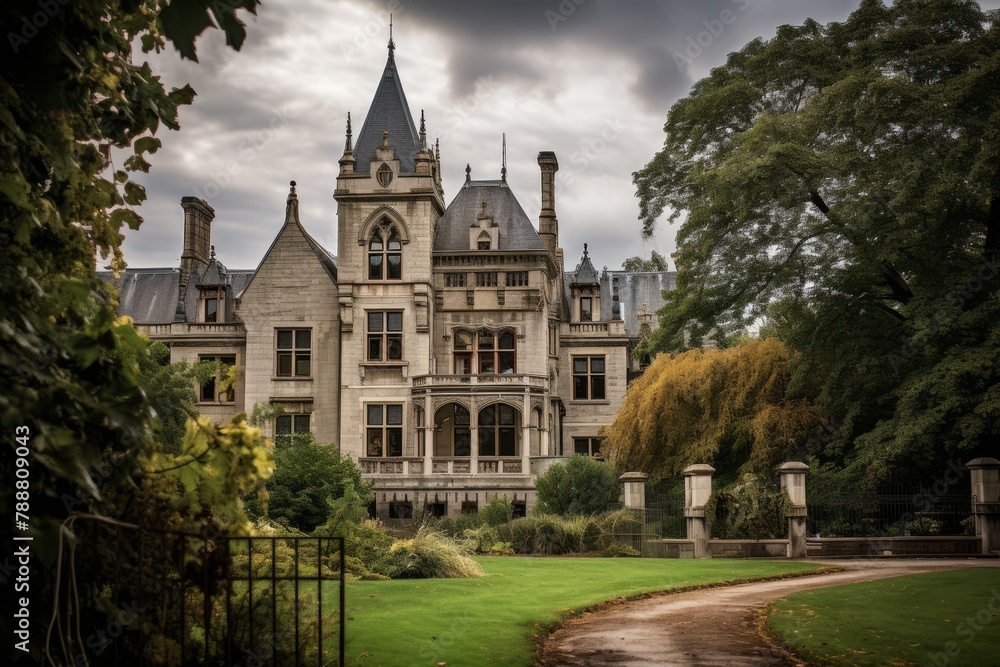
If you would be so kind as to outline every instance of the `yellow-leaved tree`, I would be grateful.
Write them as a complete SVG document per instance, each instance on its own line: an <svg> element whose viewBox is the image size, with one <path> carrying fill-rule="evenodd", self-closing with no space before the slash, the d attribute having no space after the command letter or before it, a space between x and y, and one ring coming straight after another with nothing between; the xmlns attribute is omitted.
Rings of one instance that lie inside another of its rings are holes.
<svg viewBox="0 0 1000 667"><path fill-rule="evenodd" d="M744 473L768 473L797 447L805 443L822 421L821 411L812 404L806 390L789 392L790 368L794 355L777 339L748 340L728 349L693 350L675 355L661 355L629 388L623 404L607 434L603 451L617 470L646 472L655 480L679 475L689 464L706 463L715 466L718 477L727 482Z"/></svg>

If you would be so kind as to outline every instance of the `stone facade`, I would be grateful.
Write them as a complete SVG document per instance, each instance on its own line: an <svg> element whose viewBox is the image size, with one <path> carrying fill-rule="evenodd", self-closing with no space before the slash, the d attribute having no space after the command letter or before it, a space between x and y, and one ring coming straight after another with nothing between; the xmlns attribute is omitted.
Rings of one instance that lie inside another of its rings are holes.
<svg viewBox="0 0 1000 667"><path fill-rule="evenodd" d="M236 365L237 380L233 393L207 392L198 409L217 420L255 409L269 415L265 429L271 434L308 430L356 460L376 492L376 513L387 518L406 518L422 508L438 515L474 511L499 494L512 499L519 514L529 512L535 501L534 478L553 463L576 453L597 455L601 428L611 423L624 398L637 336L645 335L638 305L618 302L619 285L646 296L638 286L672 282L672 274L597 273L586 248L575 270L565 271L559 241L555 183L558 160L551 151L538 153L542 207L536 230L507 184L505 167L499 180L472 180L470 169L458 194L446 207L438 148L428 146L423 115L417 129L407 105L390 44L389 57L356 146L349 118L334 196L339 205L337 257L318 245L302 225L293 181L282 227L256 271L229 271L217 260L209 237L214 210L204 201L185 197L184 258L181 269L135 270L116 280L122 295L122 313L132 315L141 330L172 347L172 360L214 358Z"/></svg>

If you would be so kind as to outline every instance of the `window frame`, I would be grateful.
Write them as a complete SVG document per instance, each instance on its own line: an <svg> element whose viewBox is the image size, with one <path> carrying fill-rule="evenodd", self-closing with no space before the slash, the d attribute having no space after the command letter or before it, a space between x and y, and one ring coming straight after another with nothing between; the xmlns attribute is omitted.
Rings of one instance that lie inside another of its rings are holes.
<svg viewBox="0 0 1000 667"><path fill-rule="evenodd" d="M579 300L580 322L589 322L594 321L593 316L593 305L594 299L590 296L581 296ZM585 303L586 305L586 311L585 308Z"/></svg>
<svg viewBox="0 0 1000 667"><path fill-rule="evenodd" d="M369 236L366 253L367 281L402 281L402 235L396 226L388 223L383 219L382 224L376 226ZM394 265L393 259L397 260ZM372 262L377 259L377 263Z"/></svg>
<svg viewBox="0 0 1000 667"><path fill-rule="evenodd" d="M505 286L510 287L529 287L529 271L516 271L514 272L506 272L505 281Z"/></svg>
<svg viewBox="0 0 1000 667"><path fill-rule="evenodd" d="M228 404L236 403L236 394L234 386L230 386L225 401L221 397L218 388L223 365L230 367L236 365L236 354L222 354L214 355L211 354L207 355L199 355L198 362L214 362L216 366L216 370L212 377L205 383L200 385L197 389L197 403ZM205 398L205 388L210 384L212 388L211 393L212 398ZM228 363L230 359L232 363Z"/></svg>
<svg viewBox="0 0 1000 667"><path fill-rule="evenodd" d="M287 413L275 416L274 429L274 436L276 437L293 435L305 433L311 433L312 422L310 413ZM285 421L286 419L288 423L288 431L283 431L278 425ZM299 427L304 423L304 429Z"/></svg>
<svg viewBox="0 0 1000 667"><path fill-rule="evenodd" d="M404 451L405 415L403 403L383 403L371 402L364 404L365 446L365 457L370 458L390 458L395 459L402 458ZM393 408L392 413L398 414L398 422L390 423L390 412L389 408ZM377 411L377 421L373 421L373 417Z"/></svg>
<svg viewBox="0 0 1000 667"><path fill-rule="evenodd" d="M476 272L476 287L497 287L498 283L498 276L497 272Z"/></svg>
<svg viewBox="0 0 1000 667"><path fill-rule="evenodd" d="M517 336L513 329L503 329L495 330L483 328L473 330L461 328L453 331L452 344L453 370L455 375L500 375L517 373ZM459 349L458 342L465 336L469 337L468 347ZM482 341L487 334L493 339L490 347L484 347ZM501 347L501 341L509 336L510 347ZM484 370L485 361L491 362L493 370ZM459 371L467 366L469 372Z"/></svg>
<svg viewBox="0 0 1000 667"><path fill-rule="evenodd" d="M479 457L513 457L518 456L518 447L517 434L518 426L517 421L518 410L512 406L504 403L494 403L479 409L477 416L478 453ZM488 414L491 410L494 416L492 424L488 423L484 424L484 415ZM504 423L505 411L509 411L510 423ZM510 453L504 453L503 449L508 443L510 447ZM486 451L488 446L492 453Z"/></svg>
<svg viewBox="0 0 1000 667"><path fill-rule="evenodd" d="M600 450L602 444L605 438L598 436L583 436L573 438L574 455L583 455L588 457L601 459ZM586 443L587 452L581 452L580 443Z"/></svg>
<svg viewBox="0 0 1000 667"><path fill-rule="evenodd" d="M312 379L312 327L276 327L274 340L275 358L274 372L276 378ZM292 340L291 346L281 346L281 332L291 332ZM308 346L300 345L300 335L304 332L308 333ZM282 372L282 360L286 356L289 361L289 367L287 372ZM303 362L308 363L307 373L301 373L299 364Z"/></svg>
<svg viewBox="0 0 1000 667"><path fill-rule="evenodd" d="M367 363L403 363L404 311L400 309L391 310L365 310L365 325L366 341L365 358ZM372 330L373 316L381 316L381 323L377 331ZM398 315L398 329L389 329L391 321L390 315ZM372 351L372 344L377 341L379 353L377 358L373 358ZM395 348L391 347L393 343L397 344Z"/></svg>
<svg viewBox="0 0 1000 667"><path fill-rule="evenodd" d="M581 355L571 357L571 373L573 380L573 401L607 401L607 387L606 382L607 374L606 355ZM578 361L586 361L586 372L580 372L576 366ZM594 361L600 361L601 371L594 370ZM586 387L585 395L581 397L581 387ZM594 391L599 387L600 391ZM595 395L600 392L599 396Z"/></svg>

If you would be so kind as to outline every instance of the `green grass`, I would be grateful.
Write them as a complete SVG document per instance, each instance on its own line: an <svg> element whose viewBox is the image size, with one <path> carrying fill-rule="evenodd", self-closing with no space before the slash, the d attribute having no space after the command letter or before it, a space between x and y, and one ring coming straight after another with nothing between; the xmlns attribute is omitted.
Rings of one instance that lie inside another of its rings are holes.
<svg viewBox="0 0 1000 667"><path fill-rule="evenodd" d="M531 665L531 636L569 613L609 599L678 587L800 572L817 567L809 564L767 561L578 558L521 558L477 557L487 575L477 579L432 579L377 582L349 582L347 589L347 663L362 666L450 665Z"/></svg>
<svg viewBox="0 0 1000 667"><path fill-rule="evenodd" d="M768 625L772 632L800 657L822 665L932 665L936 667L1000 665L1000 569L975 569L906 576L857 584L838 586L795 594L774 603Z"/></svg>

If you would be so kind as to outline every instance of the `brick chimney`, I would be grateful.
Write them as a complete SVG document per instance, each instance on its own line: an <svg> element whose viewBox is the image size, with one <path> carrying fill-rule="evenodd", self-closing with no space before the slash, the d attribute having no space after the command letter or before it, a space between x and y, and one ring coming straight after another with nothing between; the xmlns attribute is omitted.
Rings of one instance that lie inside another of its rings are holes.
<svg viewBox="0 0 1000 667"><path fill-rule="evenodd" d="M545 248L551 253L556 254L559 245L558 232L558 223L555 210L555 175L559 167L555 153L550 151L543 151L538 154L537 161L541 171L541 209L539 217L539 235Z"/></svg>
<svg viewBox="0 0 1000 667"><path fill-rule="evenodd" d="M191 275L199 268L197 264L207 265L211 258L211 223L215 216L215 210L202 199L192 196L183 196L181 202L184 213L184 234L183 251L181 257L179 295L174 321L184 321L185 317L184 302Z"/></svg>

